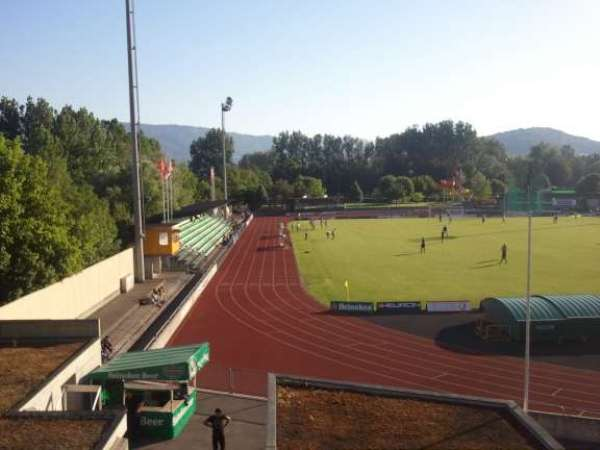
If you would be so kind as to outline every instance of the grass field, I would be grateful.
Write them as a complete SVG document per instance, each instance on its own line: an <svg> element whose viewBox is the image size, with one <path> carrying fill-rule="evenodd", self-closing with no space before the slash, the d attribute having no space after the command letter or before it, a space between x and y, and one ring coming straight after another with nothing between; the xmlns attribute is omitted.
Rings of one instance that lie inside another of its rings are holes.
<svg viewBox="0 0 600 450"><path fill-rule="evenodd" d="M336 230L336 240L327 240L323 230L315 220L316 231L308 231L308 240L304 240L304 230L311 230L307 221L301 222L302 232L290 231L304 283L313 296L325 304L334 299L345 300L344 280L349 280L350 300L469 300L475 305L488 296L523 296L525 292L527 237L527 218L508 218L505 224L500 218L488 218L483 225L479 219L455 219L448 225L450 237L441 244L440 235L443 224L436 219L391 219L329 220L328 227ZM600 293L600 218L560 217L558 224L552 224L552 218L535 218L533 222L533 260L532 293L551 294ZM504 242L508 247L508 265L499 265L501 247ZM427 245L426 254L420 255L419 250L421 237L425 237Z"/></svg>

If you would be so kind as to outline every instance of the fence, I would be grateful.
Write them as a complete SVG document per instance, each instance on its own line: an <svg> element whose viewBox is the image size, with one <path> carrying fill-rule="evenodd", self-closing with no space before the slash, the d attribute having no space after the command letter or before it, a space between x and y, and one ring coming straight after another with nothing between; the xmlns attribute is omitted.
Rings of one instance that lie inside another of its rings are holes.
<svg viewBox="0 0 600 450"><path fill-rule="evenodd" d="M198 388L223 392L263 397L267 397L268 372L260 370L254 369L234 368L211 362L199 372L196 379Z"/></svg>

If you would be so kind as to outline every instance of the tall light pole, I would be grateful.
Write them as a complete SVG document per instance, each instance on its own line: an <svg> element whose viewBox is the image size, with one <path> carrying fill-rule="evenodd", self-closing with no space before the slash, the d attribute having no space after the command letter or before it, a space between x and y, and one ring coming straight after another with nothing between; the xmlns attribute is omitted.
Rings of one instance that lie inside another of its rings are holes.
<svg viewBox="0 0 600 450"><path fill-rule="evenodd" d="M530 164L528 179L527 193L528 211L528 235L527 258L527 270L526 293L526 311L525 334L525 357L524 380L523 409L526 413L528 412L529 398L530 370L530 358L531 336L531 283L532 261L532 208L531 199L532 169Z"/></svg>
<svg viewBox="0 0 600 450"><path fill-rule="evenodd" d="M126 0L126 18L128 61L129 92L130 114L131 141L132 145L132 183L134 199L134 269L136 281L141 282L145 281L144 256L144 248L142 194L140 174L139 139L139 99L137 71L137 54L135 38L135 26L133 0Z"/></svg>
<svg viewBox="0 0 600 450"><path fill-rule="evenodd" d="M228 200L227 173L227 169L226 166L227 162L226 153L226 146L225 123L225 112L230 112L233 102L232 97L227 97L224 103L221 103L221 114L222 136L222 141L223 163L223 172L224 194L224 199L226 203Z"/></svg>

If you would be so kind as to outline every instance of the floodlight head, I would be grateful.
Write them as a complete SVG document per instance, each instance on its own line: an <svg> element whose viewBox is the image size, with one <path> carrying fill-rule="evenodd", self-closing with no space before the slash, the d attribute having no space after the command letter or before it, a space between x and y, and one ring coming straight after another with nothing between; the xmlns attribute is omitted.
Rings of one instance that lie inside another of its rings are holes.
<svg viewBox="0 0 600 450"><path fill-rule="evenodd" d="M222 110L225 111L230 111L233 103L233 99L232 98L228 96L225 101L225 103L222 103Z"/></svg>

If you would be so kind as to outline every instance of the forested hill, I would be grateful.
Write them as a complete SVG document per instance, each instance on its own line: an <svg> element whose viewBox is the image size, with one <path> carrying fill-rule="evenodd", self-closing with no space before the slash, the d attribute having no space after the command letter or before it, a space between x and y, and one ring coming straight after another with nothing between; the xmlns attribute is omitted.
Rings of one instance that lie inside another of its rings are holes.
<svg viewBox="0 0 600 450"><path fill-rule="evenodd" d="M530 128L522 128L494 134L490 136L496 139L504 145L507 153L515 155L524 155L528 154L531 147L542 142L555 146L560 147L567 145L571 146L577 153L582 154L600 153L600 142L583 137L571 135L562 131L553 128L534 127Z"/></svg>
<svg viewBox="0 0 600 450"><path fill-rule="evenodd" d="M582 154L600 153L600 142L588 138L572 135L556 129L540 127L523 128L497 133L490 136L496 139L503 144L508 154L517 155L527 155L531 147L542 142L559 147L570 145L577 153ZM158 140L163 150L178 161L190 160L189 150L191 142L199 136L205 136L209 128L180 125L160 124L141 124L142 129L145 135ZM233 157L234 161L239 161L244 155L260 151L264 151L271 148L273 136L265 135L252 135L233 132L229 134L233 137L235 152Z"/></svg>
<svg viewBox="0 0 600 450"><path fill-rule="evenodd" d="M144 134L159 141L163 150L177 161L190 160L189 148L193 140L200 136L205 136L209 128L179 125L147 124L142 124L141 128ZM236 162L245 154L268 150L271 148L273 136L264 135L260 136L231 132L230 134L233 138L235 151L233 157ZM127 128L129 124L124 124Z"/></svg>

